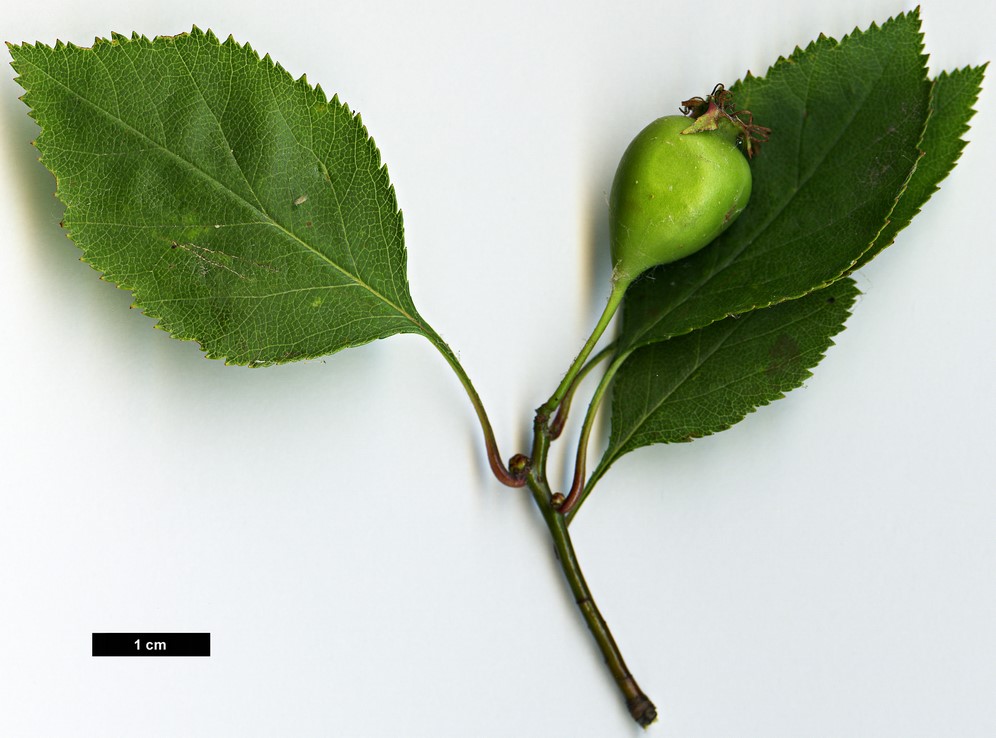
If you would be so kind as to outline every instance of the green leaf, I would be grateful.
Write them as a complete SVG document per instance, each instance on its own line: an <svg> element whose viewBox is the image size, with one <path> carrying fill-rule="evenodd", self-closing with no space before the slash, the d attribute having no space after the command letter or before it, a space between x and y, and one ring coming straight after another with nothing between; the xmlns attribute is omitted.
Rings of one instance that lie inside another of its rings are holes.
<svg viewBox="0 0 996 738"><path fill-rule="evenodd" d="M135 304L177 338L198 340L208 356L239 364L260 365L320 356L398 333L431 333L412 303L407 282L402 217L378 151L359 118L347 106L287 72L249 47L197 30L174 37L97 39L90 49L65 44L9 46L25 98L42 130L36 144L43 162L58 179L58 195L67 207L63 225L88 262L109 280L134 293Z"/></svg>
<svg viewBox="0 0 996 738"><path fill-rule="evenodd" d="M930 113L920 145L924 153L886 227L878 236L872 247L862 255L851 271L863 266L894 241L898 233L909 224L933 193L939 189L939 184L953 169L966 144L962 137L969 127L968 123L974 114L973 106L978 98L986 66L980 66L943 73L933 82L930 101Z"/></svg>
<svg viewBox="0 0 996 738"><path fill-rule="evenodd" d="M724 318L797 297L829 284L848 271L877 238L920 157L918 146L927 116L930 86L927 80L917 11L912 11L863 32L856 31L839 42L823 37L777 62L762 79L748 76L732 88L738 107L752 110L755 121L772 129L771 139L752 163L754 184L751 202L737 222L710 246L689 258L649 272L632 286L626 295L620 347L624 350L688 332Z"/></svg>
<svg viewBox="0 0 996 738"><path fill-rule="evenodd" d="M760 406L768 404L804 382L832 344L832 337L842 330L858 291L852 279L844 278L817 292L736 318L727 318L700 330L638 349L625 360L614 379L609 445L587 485L587 492L620 456L650 444L685 442L727 429Z"/></svg>

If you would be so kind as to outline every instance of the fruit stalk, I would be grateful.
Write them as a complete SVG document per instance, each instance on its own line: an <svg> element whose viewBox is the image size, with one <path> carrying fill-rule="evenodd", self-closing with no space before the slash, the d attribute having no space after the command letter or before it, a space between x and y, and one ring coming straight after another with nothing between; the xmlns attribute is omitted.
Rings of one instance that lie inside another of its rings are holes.
<svg viewBox="0 0 996 738"><path fill-rule="evenodd" d="M537 415L549 419L568 395L578 376L585 367L589 356L610 323L622 301L629 282L613 280L612 289L605 307L592 332L551 398L537 411ZM558 421L561 425L567 417L563 417Z"/></svg>

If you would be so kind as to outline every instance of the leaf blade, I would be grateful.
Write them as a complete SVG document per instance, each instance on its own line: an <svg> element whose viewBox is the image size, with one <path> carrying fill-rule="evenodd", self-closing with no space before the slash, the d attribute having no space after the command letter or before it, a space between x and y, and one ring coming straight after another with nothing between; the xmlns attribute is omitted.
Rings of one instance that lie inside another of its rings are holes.
<svg viewBox="0 0 996 738"><path fill-rule="evenodd" d="M840 42L823 37L775 64L764 78L747 77L732 88L739 104L752 110L756 121L773 128L772 139L753 163L755 185L750 205L736 223L710 246L688 258L649 272L629 289L625 300L620 349L627 350L689 332L723 318L798 297L830 283L848 271L881 231L916 165L929 97L918 15L915 10L846 37ZM860 146L844 146L840 141L860 139ZM886 110L880 100L889 100L897 108Z"/></svg>
<svg viewBox="0 0 996 738"><path fill-rule="evenodd" d="M893 242L900 231L905 228L922 208L954 167L967 143L963 137L975 112L973 106L979 96L986 66L967 67L950 72L942 72L932 83L929 115L920 146L924 152L886 227L878 236L873 246L862 255L851 271L861 268Z"/></svg>
<svg viewBox="0 0 996 738"><path fill-rule="evenodd" d="M260 365L318 356L401 332L426 334L429 330L415 309L408 290L402 218L378 151L359 118L345 105L289 75L277 64L229 38L223 43L196 28L191 33L150 41L138 36L98 40L90 50L63 44L10 47L25 97L43 131L35 144L59 183L57 193L67 206L64 226L87 260L109 280L134 293L136 305L177 338L198 340L208 356L239 364Z"/></svg>
<svg viewBox="0 0 996 738"><path fill-rule="evenodd" d="M824 288L797 299L713 323L708 327L636 349L622 364L613 382L610 441L586 488L586 494L611 465L622 456L644 446L662 443L686 442L727 429L758 408L783 397L806 380L843 327L859 291L851 278L843 278Z"/></svg>

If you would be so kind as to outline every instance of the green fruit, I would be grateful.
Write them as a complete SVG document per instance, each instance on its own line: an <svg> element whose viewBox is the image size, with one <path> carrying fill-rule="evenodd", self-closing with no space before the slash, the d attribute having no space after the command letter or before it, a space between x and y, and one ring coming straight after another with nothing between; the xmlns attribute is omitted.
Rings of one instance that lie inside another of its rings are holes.
<svg viewBox="0 0 996 738"><path fill-rule="evenodd" d="M609 200L613 278L617 283L627 284L649 268L681 259L703 248L723 232L743 211L750 197L752 180L748 159L743 150L746 135L737 120L722 117L707 126L697 126L689 117L674 115L656 120L639 133L624 153L615 176Z"/></svg>

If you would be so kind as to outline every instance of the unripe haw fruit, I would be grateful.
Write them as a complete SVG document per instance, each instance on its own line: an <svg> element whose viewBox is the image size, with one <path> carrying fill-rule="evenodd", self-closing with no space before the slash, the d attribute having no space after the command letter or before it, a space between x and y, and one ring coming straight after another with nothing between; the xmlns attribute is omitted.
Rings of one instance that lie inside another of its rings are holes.
<svg viewBox="0 0 996 738"><path fill-rule="evenodd" d="M719 85L704 99L696 97L682 103L683 116L662 117L643 130L630 145L620 161L610 196L610 229L613 264L612 287L606 307L584 346L549 402L537 411L537 418L550 418L557 411L554 427L563 419L564 401L622 301L631 282L649 268L685 257L707 245L728 227L745 208L751 192L751 174L748 161L771 132L753 123L750 111L736 111L729 92ZM570 494L554 506L565 515L578 500L584 481L584 441L579 447L578 474Z"/></svg>
<svg viewBox="0 0 996 738"><path fill-rule="evenodd" d="M734 112L728 91L718 86L705 100L694 98L683 103L683 108L693 119L679 115L660 118L640 132L624 153L615 176L609 200L613 278L617 284L627 284L649 268L668 263L695 253L720 235L745 209L751 193L752 179L748 160L770 131L753 124L747 111Z"/></svg>

